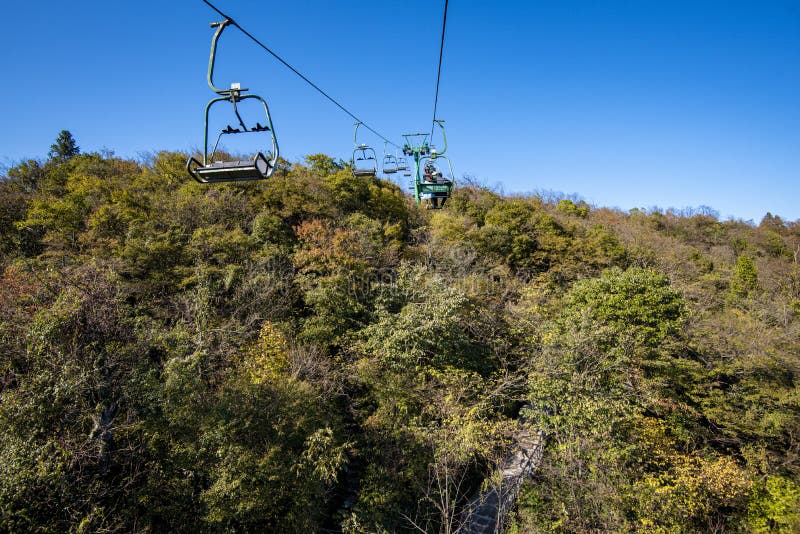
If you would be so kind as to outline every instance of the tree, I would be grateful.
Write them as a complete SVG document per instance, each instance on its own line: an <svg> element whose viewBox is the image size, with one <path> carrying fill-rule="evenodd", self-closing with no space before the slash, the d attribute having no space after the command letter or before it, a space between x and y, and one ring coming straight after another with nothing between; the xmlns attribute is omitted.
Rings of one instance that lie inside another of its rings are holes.
<svg viewBox="0 0 800 534"><path fill-rule="evenodd" d="M305 161L311 168L311 170L323 176L329 175L345 168L344 164L340 161L338 162L332 158L324 154L313 154L306 156Z"/></svg>
<svg viewBox="0 0 800 534"><path fill-rule="evenodd" d="M353 176L345 163L317 153L294 165L282 160L280 177L261 183L200 187L185 175L185 154L162 152L139 162L100 154L81 154L69 132L63 131L46 161L26 161L0 174L0 521L1 532L413 532L455 532L471 496L502 480L495 467L526 434L514 420L524 404L532 406L530 422L547 432L547 449L532 482L516 502L517 532L677 532L800 532L800 223L767 216L761 225L720 219L708 209L623 211L589 206L557 194L507 197L470 182L456 190L445 211L425 212L392 181Z"/></svg>
<svg viewBox="0 0 800 534"><path fill-rule="evenodd" d="M59 134L54 144L50 148L48 156L51 160L58 161L65 161L70 159L80 153L80 148L77 144L72 134L67 130L62 130Z"/></svg>
<svg viewBox="0 0 800 534"><path fill-rule="evenodd" d="M730 286L731 292L734 296L744 296L758 289L758 271L754 261L749 255L740 255L737 260Z"/></svg>
<svg viewBox="0 0 800 534"><path fill-rule="evenodd" d="M672 288L668 278L655 270L633 267L625 271L615 268L604 271L599 278L580 280L555 304L560 311L551 322L542 324L537 337L542 349L531 356L529 400L542 411L541 421L549 433L549 452L545 456L537 484L530 495L523 496L527 507L534 510L538 527L556 523L567 532L633 530L630 521L644 506L630 508L631 485L647 468L632 451L647 435L642 429L643 414L660 413L664 404L679 408L671 390L684 380L681 370L687 363L671 355L680 340L686 316L686 303L680 291Z"/></svg>

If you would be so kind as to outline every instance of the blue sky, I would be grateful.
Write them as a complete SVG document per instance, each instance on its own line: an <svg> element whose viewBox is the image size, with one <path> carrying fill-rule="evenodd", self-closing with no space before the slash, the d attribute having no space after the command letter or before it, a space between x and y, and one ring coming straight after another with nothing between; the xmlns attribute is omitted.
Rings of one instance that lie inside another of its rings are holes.
<svg viewBox="0 0 800 534"><path fill-rule="evenodd" d="M792 221L800 217L800 1L569 0L497 3L451 0L438 115L447 120L449 152L458 176L466 174L509 192L551 190L577 194L594 204L621 208L711 206L727 217L759 220L768 211ZM0 100L4 128L0 133L0 164L9 165L24 158L43 157L60 129L70 129L85 152L107 148L124 157L162 149L189 150L202 144L202 111L211 94L204 81L211 34L208 24L219 17L200 1L85 2L13 2L0 41L2 46ZM417 0L368 2L217 0L217 5L373 127L399 143L401 133L430 128L443 1ZM316 151L348 159L352 149L352 120L232 28L224 34L218 61L219 84L238 81L268 101L283 155L293 161ZM365 135L362 140L382 150L381 140Z"/></svg>

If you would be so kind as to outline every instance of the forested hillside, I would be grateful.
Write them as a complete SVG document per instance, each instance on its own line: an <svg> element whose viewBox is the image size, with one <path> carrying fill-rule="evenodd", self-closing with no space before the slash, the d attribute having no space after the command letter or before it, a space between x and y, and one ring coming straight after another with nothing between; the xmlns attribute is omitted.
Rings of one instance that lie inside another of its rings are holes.
<svg viewBox="0 0 800 534"><path fill-rule="evenodd" d="M542 466L524 487L510 521L512 532L733 532L800 532L800 224L767 214L759 225L720 220L711 212L617 211L557 197L507 197L478 186L460 184L444 210L421 210L392 182L352 175L346 165L324 155L309 156L303 164L285 162L268 182L203 186L187 177L184 154L164 152L136 161L55 146L48 160L20 162L0 182L0 527L4 532L456 532L461 509L510 449L521 407L548 435Z"/></svg>

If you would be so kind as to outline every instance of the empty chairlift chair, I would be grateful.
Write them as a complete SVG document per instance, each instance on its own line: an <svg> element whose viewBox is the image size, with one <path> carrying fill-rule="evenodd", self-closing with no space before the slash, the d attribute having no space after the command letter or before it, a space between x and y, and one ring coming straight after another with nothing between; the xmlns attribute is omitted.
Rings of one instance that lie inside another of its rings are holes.
<svg viewBox="0 0 800 534"><path fill-rule="evenodd" d="M366 145L361 145L354 150L352 164L352 171L354 176L371 176L373 177L377 175L377 160L374 150Z"/></svg>
<svg viewBox="0 0 800 534"><path fill-rule="evenodd" d="M355 123L354 141L355 147L351 161L352 172L355 177L366 176L375 177L378 171L376 154L374 149L363 143L359 145L357 141L357 131L361 123Z"/></svg>
<svg viewBox="0 0 800 534"><path fill-rule="evenodd" d="M259 96L245 93L246 88L241 88L239 83L232 83L229 89L218 89L213 82L213 74L217 44L220 36L231 20L210 24L217 29L212 39L208 73L208 84L213 91L219 95L208 103L205 110L204 150L202 163L192 156L188 159L186 167L190 175L197 181L203 183L235 182L267 179L274 173L279 151L276 137L266 101ZM258 150L251 160L219 161L216 156L220 141L223 136L237 134L268 134L271 140L271 149L266 155ZM209 113L212 107L219 102L230 102L238 125L234 128L229 124L219 132L213 148L209 153ZM248 127L240 114L237 104L250 99L257 100L262 104L264 113L264 124L258 122Z"/></svg>
<svg viewBox="0 0 800 534"><path fill-rule="evenodd" d="M397 173L399 169L398 162L396 156L387 152L385 143L384 150L384 154L382 162L382 170L384 174L393 174Z"/></svg>
<svg viewBox="0 0 800 534"><path fill-rule="evenodd" d="M397 164L397 171L408 171L409 169L407 161L405 157L401 156L396 158Z"/></svg>

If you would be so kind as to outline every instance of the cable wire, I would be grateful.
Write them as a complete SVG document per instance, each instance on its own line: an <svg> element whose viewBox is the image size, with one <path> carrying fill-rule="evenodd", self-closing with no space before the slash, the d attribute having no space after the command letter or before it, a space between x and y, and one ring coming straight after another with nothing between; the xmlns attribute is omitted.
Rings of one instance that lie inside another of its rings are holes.
<svg viewBox="0 0 800 534"><path fill-rule="evenodd" d="M201 0L207 5L224 18L230 21L230 24L239 29L243 34L249 38L295 74L321 94L340 109L367 129L389 144L399 149L399 145L395 144L355 115L341 104L286 61L240 25L234 19L223 12L207 0Z"/></svg>
<svg viewBox="0 0 800 534"><path fill-rule="evenodd" d="M433 112L433 117L431 129L431 139L432 139L437 116L437 112L439 93L444 44L445 42L445 35L447 18L448 0L445 1L440 48L435 95L435 98Z"/></svg>

